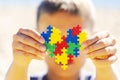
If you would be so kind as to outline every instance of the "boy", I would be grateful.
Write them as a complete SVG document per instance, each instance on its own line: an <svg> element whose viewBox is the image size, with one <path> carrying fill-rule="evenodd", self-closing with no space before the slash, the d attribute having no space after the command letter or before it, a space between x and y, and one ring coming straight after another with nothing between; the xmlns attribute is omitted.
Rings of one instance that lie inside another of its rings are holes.
<svg viewBox="0 0 120 80"><path fill-rule="evenodd" d="M81 52L81 55L77 58L74 59L74 64L68 65L69 68L65 71L60 68L60 65L58 65L54 62L54 58L51 58L47 55L46 48L43 44L45 43L44 39L40 36L39 35L40 32L44 31L48 25L50 25L54 26L62 31L62 34L66 34L65 32L69 29L78 24L82 25L83 30L84 29L88 29L89 34L92 34L93 30L94 20L94 15L92 10L92 5L89 0L44 0L41 4L38 9L37 20L37 29L39 33L36 32L32 30L28 29L23 29L21 28L13 37L13 46L12 44L13 49L13 53L14 59L6 77L6 80L27 80L27 70L31 60L34 59L45 60L48 66L48 71L46 75L42 78L38 80L81 80L83 76L85 78L82 80L93 80L92 76L86 76L82 73L79 75L80 72L82 67L85 62L86 57L84 56L88 56L93 62L96 67L96 80L117 80L117 78L111 66L112 63L116 61L116 55L115 57L116 50L115 45L114 47L116 41L115 40L109 33L104 31L100 32L97 33L84 42L82 45L85 49Z"/></svg>

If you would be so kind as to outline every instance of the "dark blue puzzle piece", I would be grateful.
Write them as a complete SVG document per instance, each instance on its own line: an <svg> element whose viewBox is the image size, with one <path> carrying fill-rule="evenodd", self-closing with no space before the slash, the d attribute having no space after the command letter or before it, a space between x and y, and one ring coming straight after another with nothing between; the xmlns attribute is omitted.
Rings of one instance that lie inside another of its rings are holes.
<svg viewBox="0 0 120 80"><path fill-rule="evenodd" d="M72 29L70 29L67 31L68 35L72 35Z"/></svg>
<svg viewBox="0 0 120 80"><path fill-rule="evenodd" d="M79 48L75 48L74 51L74 56L77 57L79 56Z"/></svg>
<svg viewBox="0 0 120 80"><path fill-rule="evenodd" d="M49 39L50 35L51 36L52 31L52 27L49 25L47 28L47 32L43 32L42 31L41 36L43 36L43 37L48 44L50 40Z"/></svg>
<svg viewBox="0 0 120 80"><path fill-rule="evenodd" d="M66 40L67 42L71 42L77 44L79 43L78 38L78 36L73 36L72 34L72 30L70 28L67 32L68 34Z"/></svg>
<svg viewBox="0 0 120 80"><path fill-rule="evenodd" d="M67 36L67 37L66 41L69 42L71 42L76 44L80 43L78 41L78 37L76 36Z"/></svg>
<svg viewBox="0 0 120 80"><path fill-rule="evenodd" d="M53 28L50 24L47 28L48 31L51 31Z"/></svg>
<svg viewBox="0 0 120 80"><path fill-rule="evenodd" d="M41 35L45 40L48 44L49 41L49 36L51 36L47 33L43 33L45 32L41 33Z"/></svg>

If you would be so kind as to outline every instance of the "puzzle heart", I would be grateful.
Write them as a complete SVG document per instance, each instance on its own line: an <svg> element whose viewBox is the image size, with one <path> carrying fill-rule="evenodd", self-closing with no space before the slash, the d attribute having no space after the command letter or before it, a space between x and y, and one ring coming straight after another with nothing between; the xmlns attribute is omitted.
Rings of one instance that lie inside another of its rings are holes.
<svg viewBox="0 0 120 80"><path fill-rule="evenodd" d="M50 24L47 28L47 31L46 32L42 32L41 35L45 40L46 41L44 45L46 46L47 50L48 52L49 50L49 55L51 58L55 58L55 62L58 64L62 64L61 68L64 70L65 70L69 67L66 65L71 64L73 63L73 59L74 57L78 57L80 55L79 51L83 49L82 48L81 43L85 41L87 38L87 33L86 31L82 31L82 27L79 25L76 26L71 29L68 29L67 34L68 32L67 36L63 35L62 37L61 32L60 30L55 28L56 27L52 27Z"/></svg>

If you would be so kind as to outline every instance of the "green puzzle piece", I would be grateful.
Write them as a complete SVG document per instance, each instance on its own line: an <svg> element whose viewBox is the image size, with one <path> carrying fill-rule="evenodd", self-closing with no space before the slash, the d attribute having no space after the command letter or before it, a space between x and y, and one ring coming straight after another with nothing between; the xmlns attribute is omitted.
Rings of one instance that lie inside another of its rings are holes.
<svg viewBox="0 0 120 80"><path fill-rule="evenodd" d="M82 46L79 44L77 44L69 42L68 45L69 46L67 50L67 55L71 55L70 54L74 55L74 49L76 48L80 48Z"/></svg>
<svg viewBox="0 0 120 80"><path fill-rule="evenodd" d="M52 51L49 55L52 59L55 55Z"/></svg>
<svg viewBox="0 0 120 80"><path fill-rule="evenodd" d="M50 53L49 56L52 57L56 56L54 54L54 53L56 46L57 45L53 44L52 45L49 43L45 42L44 44L46 47L47 51L51 52Z"/></svg>

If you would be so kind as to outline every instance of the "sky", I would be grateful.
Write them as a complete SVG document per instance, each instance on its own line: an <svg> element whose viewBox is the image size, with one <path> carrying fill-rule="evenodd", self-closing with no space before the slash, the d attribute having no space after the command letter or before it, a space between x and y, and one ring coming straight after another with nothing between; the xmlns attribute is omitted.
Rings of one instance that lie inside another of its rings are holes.
<svg viewBox="0 0 120 80"><path fill-rule="evenodd" d="M120 0L93 0L93 1L95 5L95 6L99 7L103 7L104 9L104 7L111 8L120 8Z"/></svg>
<svg viewBox="0 0 120 80"><path fill-rule="evenodd" d="M28 6L37 5L42 1L40 0L0 0L0 6ZM120 0L93 0L94 3L96 7L104 8L108 7L106 8L120 8Z"/></svg>

